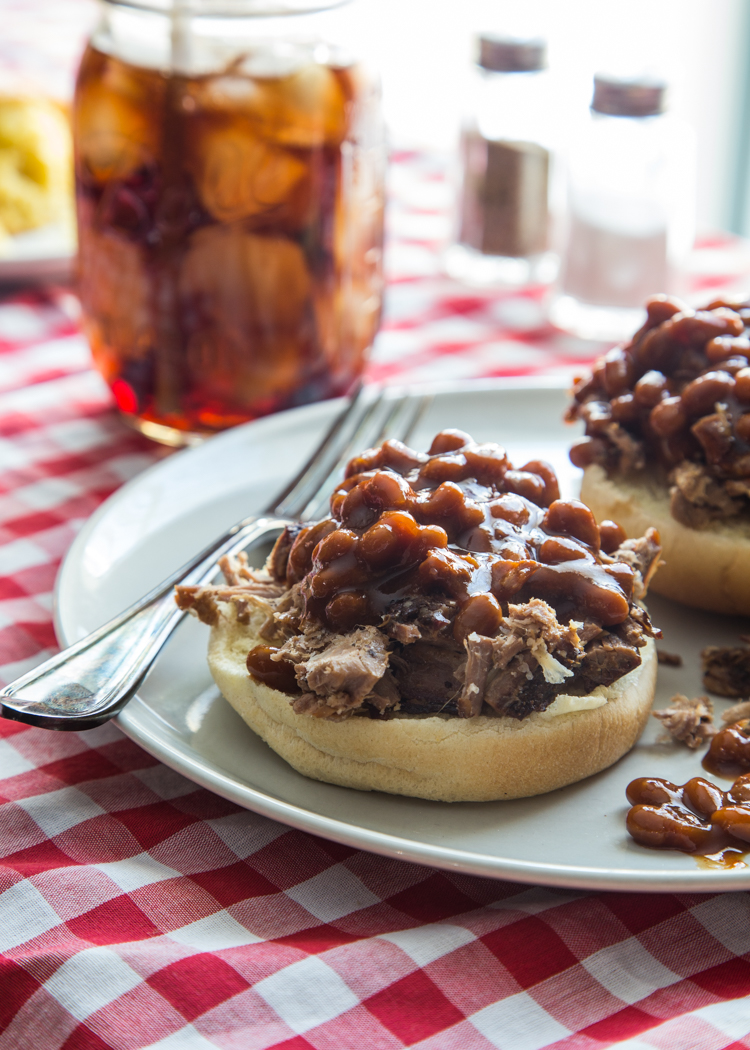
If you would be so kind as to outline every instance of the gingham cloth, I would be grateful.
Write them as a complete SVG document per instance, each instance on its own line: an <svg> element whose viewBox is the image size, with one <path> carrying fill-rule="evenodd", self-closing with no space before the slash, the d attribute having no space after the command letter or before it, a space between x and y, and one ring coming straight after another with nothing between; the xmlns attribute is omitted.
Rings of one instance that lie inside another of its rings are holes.
<svg viewBox="0 0 750 1050"><path fill-rule="evenodd" d="M750 1046L750 895L568 893L446 873L335 845L234 807L158 763L111 724L84 734L60 734L0 721L0 1050L211 1050L396 1050L407 1046L433 1050L598 1050L603 1047L717 1050ZM0 675L7 682L54 650L51 589L60 560L82 521L118 486L163 454L121 424L78 330L75 298L59 290L15 296L0 306ZM472 294L438 276L436 248L445 231L447 190L439 163L402 153L392 169L386 320L370 368L373 379L393 381L571 370L599 349L551 332L544 322L539 290L513 295ZM706 288L728 284L742 246L722 238L704 249L714 272L695 279Z"/></svg>

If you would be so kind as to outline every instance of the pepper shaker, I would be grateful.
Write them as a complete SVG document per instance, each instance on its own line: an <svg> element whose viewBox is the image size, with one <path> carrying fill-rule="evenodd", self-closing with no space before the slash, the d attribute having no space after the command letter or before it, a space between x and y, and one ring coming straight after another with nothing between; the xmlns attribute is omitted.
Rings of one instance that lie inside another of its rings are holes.
<svg viewBox="0 0 750 1050"><path fill-rule="evenodd" d="M537 39L520 39L483 35L478 38L478 55L472 78L469 111L461 129L460 162L455 239L445 254L445 268L450 275L477 285L519 286L542 278L550 263L548 248L550 164L549 92L545 41Z"/></svg>

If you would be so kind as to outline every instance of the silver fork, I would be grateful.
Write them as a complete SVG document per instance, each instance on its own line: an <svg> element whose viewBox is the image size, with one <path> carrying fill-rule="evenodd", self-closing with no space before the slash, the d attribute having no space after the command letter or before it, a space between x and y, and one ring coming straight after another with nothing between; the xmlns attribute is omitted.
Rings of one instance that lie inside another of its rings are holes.
<svg viewBox="0 0 750 1050"><path fill-rule="evenodd" d="M54 730L82 730L92 728L117 715L135 694L166 642L186 614L175 605L172 589L178 584L204 586L216 576L218 558L257 547L277 536L290 521L314 520L324 514L325 502L342 469L353 453L392 437L407 441L429 404L429 396L413 397L398 391L371 393L360 386L297 475L261 514L240 521L189 562L120 615L0 690L0 714L7 718Z"/></svg>

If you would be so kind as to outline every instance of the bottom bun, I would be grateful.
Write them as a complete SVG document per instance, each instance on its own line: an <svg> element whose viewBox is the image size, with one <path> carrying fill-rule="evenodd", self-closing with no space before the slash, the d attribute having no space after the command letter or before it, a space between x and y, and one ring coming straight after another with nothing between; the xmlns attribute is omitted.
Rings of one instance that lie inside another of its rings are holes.
<svg viewBox="0 0 750 1050"><path fill-rule="evenodd" d="M592 510L597 520L611 519L620 524L630 538L640 537L650 525L660 532L663 560L650 585L650 590L692 607L733 615L750 615L750 525L738 521L713 523L701 530L689 528L672 518L668 489L654 480L611 479L599 464L585 469L580 497Z"/></svg>
<svg viewBox="0 0 750 1050"><path fill-rule="evenodd" d="M237 623L232 609L224 607L210 634L208 661L217 686L246 723L275 751L297 771L313 779L359 790L374 790L441 801L485 801L537 795L571 784L609 767L633 746L646 723L653 699L657 665L654 642L648 639L641 665L606 689L607 703L596 708L551 716L535 713L523 719L484 715L469 719L438 715L398 715L386 721L356 716L339 722L294 713L287 695L249 677L246 667L247 652L261 640L256 636L266 614L245 625Z"/></svg>

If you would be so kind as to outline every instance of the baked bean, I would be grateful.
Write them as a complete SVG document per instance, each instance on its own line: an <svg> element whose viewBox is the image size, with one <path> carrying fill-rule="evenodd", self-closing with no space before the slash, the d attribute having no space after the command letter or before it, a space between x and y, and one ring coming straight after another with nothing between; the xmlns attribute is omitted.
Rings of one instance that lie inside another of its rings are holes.
<svg viewBox="0 0 750 1050"><path fill-rule="evenodd" d="M431 593L435 588L444 590L450 597L465 601L468 596L468 588L471 582L473 570L476 566L476 562L468 557L459 555L449 549L431 551L419 566L419 577L421 585L427 593Z"/></svg>
<svg viewBox="0 0 750 1050"><path fill-rule="evenodd" d="M646 310L649 327L654 327L672 318L677 313L690 313L690 308L676 297L660 294L649 298L646 302Z"/></svg>
<svg viewBox="0 0 750 1050"><path fill-rule="evenodd" d="M367 449L357 456L350 460L346 468L345 477L350 478L356 475L381 467L383 464L383 457L381 448Z"/></svg>
<svg viewBox="0 0 750 1050"><path fill-rule="evenodd" d="M379 470L363 483L362 490L365 502L371 507L376 510L410 508L414 504L413 493L406 479L393 471Z"/></svg>
<svg viewBox="0 0 750 1050"><path fill-rule="evenodd" d="M632 383L634 376L634 371L631 358L622 347L616 347L605 355L604 360L603 383L604 389L608 397L614 397L626 391Z"/></svg>
<svg viewBox="0 0 750 1050"><path fill-rule="evenodd" d="M340 528L324 537L316 547L313 556L315 561L321 565L327 565L349 554L353 554L358 542L356 534L348 529Z"/></svg>
<svg viewBox="0 0 750 1050"><path fill-rule="evenodd" d="M360 625L377 624L380 619L370 608L367 596L363 591L345 591L335 595L328 603L325 608L325 616L326 624L330 630L345 633Z"/></svg>
<svg viewBox="0 0 750 1050"><path fill-rule="evenodd" d="M622 562L618 562L605 568L606 573L614 578L625 596L629 599L631 599L634 585L634 570L628 565Z"/></svg>
<svg viewBox="0 0 750 1050"><path fill-rule="evenodd" d="M695 814L709 820L715 812L724 805L725 799L724 794L718 787L701 777L695 777L686 783L682 791L682 797L684 802Z"/></svg>
<svg viewBox="0 0 750 1050"><path fill-rule="evenodd" d="M381 454L380 458L382 465L390 467L399 472L407 472L427 461L427 456L416 452L400 441L391 439L384 442L381 448Z"/></svg>
<svg viewBox="0 0 750 1050"><path fill-rule="evenodd" d="M555 537L546 538L536 552L539 561L548 564L558 564L565 561L592 560L593 556L589 548L577 541L566 537Z"/></svg>
<svg viewBox="0 0 750 1050"><path fill-rule="evenodd" d="M747 358L750 353L750 339L743 335L741 336L723 336L715 337L706 344L705 351L708 360L713 364L718 364L736 355L743 355Z"/></svg>
<svg viewBox="0 0 750 1050"><path fill-rule="evenodd" d="M439 482L450 481L458 483L472 476L472 472L464 453L460 452L439 454L430 458L421 468L419 472L419 480L430 482Z"/></svg>
<svg viewBox="0 0 750 1050"><path fill-rule="evenodd" d="M580 410L580 416L585 422L588 433L595 435L606 430L606 428L612 420L612 413L610 404L605 401L592 400L585 403Z"/></svg>
<svg viewBox="0 0 750 1050"><path fill-rule="evenodd" d="M278 690L288 694L297 694L301 691L295 677L294 666L291 662L284 660L273 661L272 656L279 652L278 648L262 644L250 650L246 659L247 670L252 677L272 689Z"/></svg>
<svg viewBox="0 0 750 1050"><path fill-rule="evenodd" d="M458 429L447 429L438 433L431 444L429 451L429 455L434 455L458 450L473 442L471 437L466 433Z"/></svg>
<svg viewBox="0 0 750 1050"><path fill-rule="evenodd" d="M738 400L745 404L750 404L750 367L739 371L735 375L735 394Z"/></svg>
<svg viewBox="0 0 750 1050"><path fill-rule="evenodd" d="M471 634L475 633L489 637L494 637L503 619L501 607L495 597L490 593L482 593L470 597L461 607L454 623L453 633L456 640L462 641Z"/></svg>
<svg viewBox="0 0 750 1050"><path fill-rule="evenodd" d="M505 475L510 465L505 450L496 445L489 445L468 446L464 452L470 475L483 484L502 486Z"/></svg>
<svg viewBox="0 0 750 1050"><path fill-rule="evenodd" d="M517 525L524 525L529 522L530 512L528 504L518 496L513 494L505 494L490 502L489 507L490 513L493 518L499 518Z"/></svg>
<svg viewBox="0 0 750 1050"><path fill-rule="evenodd" d="M607 445L600 439L587 436L574 441L569 451L569 457L573 465L583 470L592 464L606 461L607 455Z"/></svg>
<svg viewBox="0 0 750 1050"><path fill-rule="evenodd" d="M648 777L642 777L630 782L626 789L626 796L631 805L643 804L653 806L678 802L680 789L677 785L660 778Z"/></svg>
<svg viewBox="0 0 750 1050"><path fill-rule="evenodd" d="M520 470L534 474L541 478L544 486L544 490L542 499L540 506L549 506L552 502L560 497L559 483L555 472L552 466L547 462L543 460L532 460L522 466Z"/></svg>
<svg viewBox="0 0 750 1050"><path fill-rule="evenodd" d="M721 730L712 738L710 746L702 764L708 771L720 776L735 777L739 774L750 771L750 720L744 720L728 726Z"/></svg>
<svg viewBox="0 0 750 1050"><path fill-rule="evenodd" d="M682 398L683 406L687 415L695 419L713 411L716 403L724 400L734 392L735 386L735 379L728 373L717 369L700 376L687 385L682 392Z"/></svg>
<svg viewBox="0 0 750 1050"><path fill-rule="evenodd" d="M497 560L493 562L491 573L491 592L501 601L508 601L516 597L518 593L532 578L539 571L540 565L536 560L527 560L517 561L512 560Z"/></svg>
<svg viewBox="0 0 750 1050"><path fill-rule="evenodd" d="M481 523L484 519L484 512L476 502L467 497L459 485L453 482L443 482L430 495L428 499L420 500L416 507L415 512L422 521L435 521L443 523L452 538L468 529Z"/></svg>
<svg viewBox="0 0 750 1050"><path fill-rule="evenodd" d="M742 335L744 328L743 321L735 311L726 307L719 307L712 311L704 310L689 314L675 315L671 321L673 338L684 345L704 346L709 340L723 335L736 336Z"/></svg>
<svg viewBox="0 0 750 1050"><path fill-rule="evenodd" d="M599 574L597 565L579 561L574 563L562 563L558 565L540 565L527 584L530 595L553 603L564 598L572 602L583 614L608 627L624 622L629 612L630 604L617 581L606 572Z"/></svg>
<svg viewBox="0 0 750 1050"><path fill-rule="evenodd" d="M707 310L714 310L722 308L726 308L738 313L741 315L742 308L747 306L747 301L739 298L718 298L710 302L705 308Z"/></svg>
<svg viewBox="0 0 750 1050"><path fill-rule="evenodd" d="M721 362L721 369L736 377L737 373L748 366L748 358L741 356L733 356Z"/></svg>
<svg viewBox="0 0 750 1050"><path fill-rule="evenodd" d="M358 548L358 555L363 560L373 569L380 570L398 565L406 557L414 535L405 535L404 531L394 526L393 521L386 521L381 518L369 527L362 536Z"/></svg>
<svg viewBox="0 0 750 1050"><path fill-rule="evenodd" d="M611 399L611 411L613 420L622 425L626 425L634 422L639 417L639 406L631 392Z"/></svg>
<svg viewBox="0 0 750 1050"><path fill-rule="evenodd" d="M645 408L652 408L668 395L668 385L666 377L658 370L650 370L638 380L634 388L633 395L637 404Z"/></svg>
<svg viewBox="0 0 750 1050"><path fill-rule="evenodd" d="M608 554L613 554L627 538L625 531L620 525L608 519L604 519L599 525L601 547L604 552Z"/></svg>
<svg viewBox="0 0 750 1050"><path fill-rule="evenodd" d="M357 485L348 492L340 508L341 520L344 525L354 529L361 529L366 528L378 518L378 512L368 503L362 486Z"/></svg>
<svg viewBox="0 0 750 1050"><path fill-rule="evenodd" d="M750 842L750 809L745 806L736 805L727 805L717 810L712 817L712 824L732 837L741 841Z"/></svg>
<svg viewBox="0 0 750 1050"><path fill-rule="evenodd" d="M706 851L715 840L712 827L706 825L696 816L686 811L676 811L667 806L634 805L626 817L626 824L629 834L639 843L653 848L672 849L690 853Z"/></svg>
<svg viewBox="0 0 750 1050"><path fill-rule="evenodd" d="M726 794L727 800L733 804L750 802L750 774L745 774L738 777L734 782Z"/></svg>
<svg viewBox="0 0 750 1050"><path fill-rule="evenodd" d="M495 549L494 540L494 531L492 531L484 525L480 525L471 529L466 533L462 534L458 540L458 544L461 548L472 552L481 553L490 553Z"/></svg>
<svg viewBox="0 0 750 1050"><path fill-rule="evenodd" d="M682 431L687 426L688 420L681 397L667 397L652 408L649 419L654 432L660 437L669 437Z"/></svg>
<svg viewBox="0 0 750 1050"><path fill-rule="evenodd" d="M315 525L303 529L297 537L291 548L287 564L287 582L290 586L302 580L312 568L312 553L322 539L337 528L336 522L329 519L325 519Z"/></svg>
<svg viewBox="0 0 750 1050"><path fill-rule="evenodd" d="M747 412L734 422L734 431L739 440L744 441L750 444L750 412Z"/></svg>
<svg viewBox="0 0 750 1050"><path fill-rule="evenodd" d="M600 539L598 526L591 510L579 500L571 499L554 501L545 515L543 526L546 531L551 532L567 533L589 545L595 551L599 551Z"/></svg>
<svg viewBox="0 0 750 1050"><path fill-rule="evenodd" d="M534 503L540 503L545 497L545 485L543 479L536 474L523 470L508 470L505 474L504 483L509 491L525 498Z"/></svg>

